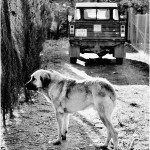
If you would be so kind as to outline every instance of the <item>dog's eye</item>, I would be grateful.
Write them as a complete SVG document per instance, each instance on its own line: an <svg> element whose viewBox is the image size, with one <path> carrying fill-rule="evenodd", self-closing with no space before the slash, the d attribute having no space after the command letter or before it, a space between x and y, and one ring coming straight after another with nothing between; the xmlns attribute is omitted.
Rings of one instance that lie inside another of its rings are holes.
<svg viewBox="0 0 150 150"><path fill-rule="evenodd" d="M36 79L33 75L32 79L32 83L34 81L36 81Z"/></svg>

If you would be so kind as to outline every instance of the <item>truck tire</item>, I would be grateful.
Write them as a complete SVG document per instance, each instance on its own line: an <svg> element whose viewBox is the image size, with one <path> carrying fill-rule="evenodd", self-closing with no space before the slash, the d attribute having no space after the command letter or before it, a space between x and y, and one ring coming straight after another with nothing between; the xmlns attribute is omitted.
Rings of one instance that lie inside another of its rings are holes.
<svg viewBox="0 0 150 150"><path fill-rule="evenodd" d="M76 64L77 61L77 57L70 57L70 63L72 64Z"/></svg>
<svg viewBox="0 0 150 150"><path fill-rule="evenodd" d="M123 58L116 58L116 64L121 65L123 64Z"/></svg>
<svg viewBox="0 0 150 150"><path fill-rule="evenodd" d="M114 57L116 58L116 62L118 65L122 65L123 63L123 61L126 55L126 46L125 48L124 44L123 44L116 46L114 49Z"/></svg>

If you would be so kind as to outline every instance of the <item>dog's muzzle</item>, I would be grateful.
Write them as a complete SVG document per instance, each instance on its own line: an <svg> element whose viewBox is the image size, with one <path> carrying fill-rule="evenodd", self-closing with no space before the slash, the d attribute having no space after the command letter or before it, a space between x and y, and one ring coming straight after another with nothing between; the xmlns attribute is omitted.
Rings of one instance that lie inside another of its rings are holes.
<svg viewBox="0 0 150 150"><path fill-rule="evenodd" d="M26 86L27 90L30 90L37 91L38 89L35 85L30 82L27 82L25 85L25 88Z"/></svg>

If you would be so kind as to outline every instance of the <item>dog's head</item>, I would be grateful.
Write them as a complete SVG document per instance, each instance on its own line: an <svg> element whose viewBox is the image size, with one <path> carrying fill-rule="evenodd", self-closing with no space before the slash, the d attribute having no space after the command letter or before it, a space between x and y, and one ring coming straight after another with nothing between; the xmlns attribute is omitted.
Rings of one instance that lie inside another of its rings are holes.
<svg viewBox="0 0 150 150"><path fill-rule="evenodd" d="M28 81L25 85L28 90L32 90L37 91L37 90L46 89L52 81L51 82L52 78L51 80L51 74L52 72L51 71L43 70L39 70L35 72L31 75L31 77L30 81Z"/></svg>

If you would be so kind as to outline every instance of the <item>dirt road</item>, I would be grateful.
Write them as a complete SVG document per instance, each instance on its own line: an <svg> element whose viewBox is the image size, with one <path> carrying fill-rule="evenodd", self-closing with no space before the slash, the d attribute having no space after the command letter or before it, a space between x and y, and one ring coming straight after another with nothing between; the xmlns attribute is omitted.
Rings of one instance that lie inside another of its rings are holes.
<svg viewBox="0 0 150 150"><path fill-rule="evenodd" d="M69 77L72 77L78 79L82 79L90 77L102 77L106 78L114 84L117 94L117 106L112 118L112 122L114 126L119 133L119 150L127 150L131 149L138 150L149 150L149 106L149 96L148 92L149 88L149 66L140 60L136 51L129 47L128 46L127 57L123 65L116 65L115 60L111 57L109 55L102 60L94 59L87 60L80 58L75 65L69 64L68 51L68 40L61 40L59 41L47 41L44 45L44 49L41 54L42 62L41 68L50 69L54 69L63 74ZM103 144L106 138L106 129L96 114L95 110L91 109L73 114L70 119L69 132L67 136L67 141L60 146L52 146L51 141L57 138L57 127L54 110L51 104L47 103L45 99L40 95L36 93L29 104L24 103L20 105L20 109L15 111L16 118L13 120L7 120L7 132L5 129L3 137L4 139L2 145L4 149L13 150L84 150L100 150L99 146ZM113 145L110 143L109 150L113 150ZM94 57L90 55L84 56L81 57Z"/></svg>

